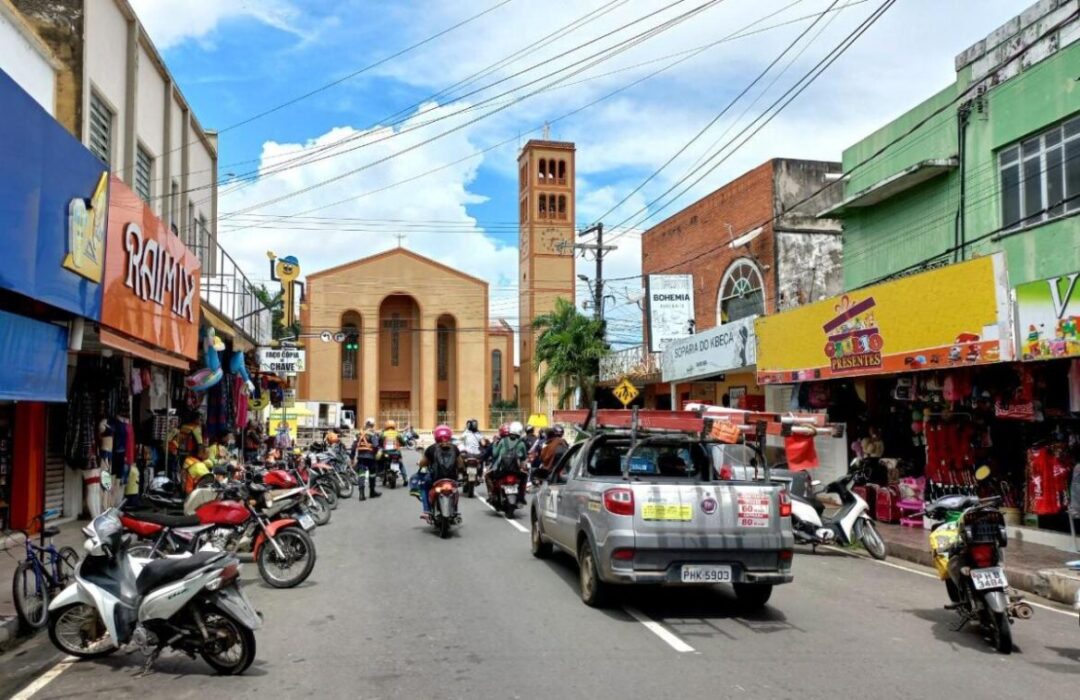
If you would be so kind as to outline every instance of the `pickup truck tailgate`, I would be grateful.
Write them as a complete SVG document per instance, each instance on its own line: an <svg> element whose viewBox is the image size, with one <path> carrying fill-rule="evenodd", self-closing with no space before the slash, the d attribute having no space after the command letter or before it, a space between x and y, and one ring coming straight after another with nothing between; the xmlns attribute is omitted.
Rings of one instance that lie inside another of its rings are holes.
<svg viewBox="0 0 1080 700"><path fill-rule="evenodd" d="M652 548L714 550L778 550L792 546L784 542L782 522L779 512L779 486L734 482L673 484L637 483L632 486L635 503L634 527L637 550Z"/></svg>

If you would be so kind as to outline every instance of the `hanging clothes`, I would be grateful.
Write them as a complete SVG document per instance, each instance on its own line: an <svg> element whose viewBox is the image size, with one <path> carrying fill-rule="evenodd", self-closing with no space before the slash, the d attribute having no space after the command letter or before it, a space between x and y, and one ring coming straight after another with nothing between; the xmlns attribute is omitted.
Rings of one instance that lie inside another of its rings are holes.
<svg viewBox="0 0 1080 700"><path fill-rule="evenodd" d="M1080 359L1074 359L1071 363L1068 376L1069 388L1069 401L1070 411L1074 413L1080 413Z"/></svg>

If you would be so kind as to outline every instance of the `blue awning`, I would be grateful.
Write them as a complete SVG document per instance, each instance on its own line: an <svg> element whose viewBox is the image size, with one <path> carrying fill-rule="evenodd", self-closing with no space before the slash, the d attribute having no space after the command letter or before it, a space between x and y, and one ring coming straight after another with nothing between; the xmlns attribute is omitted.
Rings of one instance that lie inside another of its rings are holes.
<svg viewBox="0 0 1080 700"><path fill-rule="evenodd" d="M0 400L12 400L58 402L66 402L68 330L64 327L0 310Z"/></svg>

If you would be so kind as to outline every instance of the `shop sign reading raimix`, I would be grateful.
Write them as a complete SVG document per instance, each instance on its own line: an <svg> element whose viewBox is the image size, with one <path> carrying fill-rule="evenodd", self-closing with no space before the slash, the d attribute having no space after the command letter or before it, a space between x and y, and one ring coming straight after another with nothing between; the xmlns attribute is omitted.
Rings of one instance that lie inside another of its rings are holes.
<svg viewBox="0 0 1080 700"><path fill-rule="evenodd" d="M1011 343L1011 324L1004 257L997 254L877 285L775 315L759 318L755 325L758 344L758 384L789 383L843 377L956 367L1010 360L1014 355Z"/></svg>
<svg viewBox="0 0 1080 700"><path fill-rule="evenodd" d="M1080 271L1016 286L1015 295L1020 358L1026 361L1080 356L1080 291L1077 287Z"/></svg>

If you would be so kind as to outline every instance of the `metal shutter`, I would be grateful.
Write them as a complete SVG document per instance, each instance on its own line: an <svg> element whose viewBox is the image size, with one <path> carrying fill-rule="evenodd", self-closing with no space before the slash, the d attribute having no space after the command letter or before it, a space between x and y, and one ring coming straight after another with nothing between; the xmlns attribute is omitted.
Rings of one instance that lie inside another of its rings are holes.
<svg viewBox="0 0 1080 700"><path fill-rule="evenodd" d="M108 165L111 165L111 141L112 113L106 105L96 94L92 93L90 102L89 137L89 149Z"/></svg>
<svg viewBox="0 0 1080 700"><path fill-rule="evenodd" d="M47 455L45 466L45 510L57 518L64 516L65 489L65 463L62 455Z"/></svg>
<svg viewBox="0 0 1080 700"><path fill-rule="evenodd" d="M152 158L140 145L137 149L135 168L135 177L134 188L136 192L145 202L149 203L151 195Z"/></svg>

